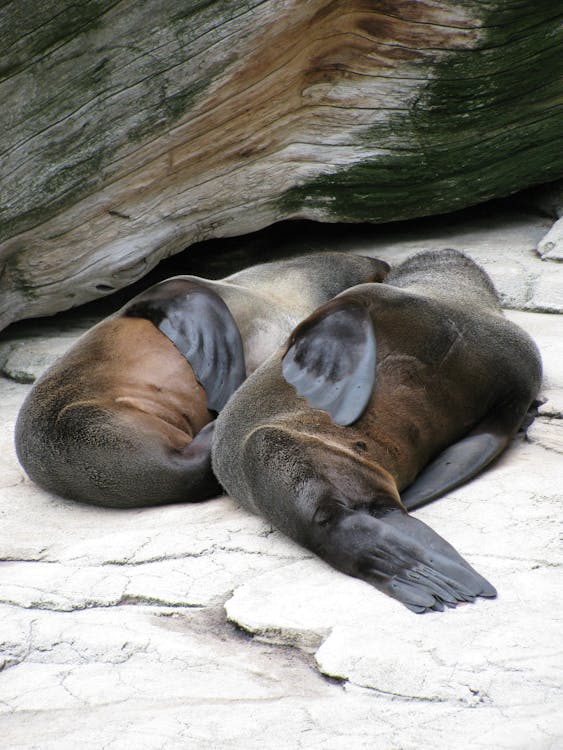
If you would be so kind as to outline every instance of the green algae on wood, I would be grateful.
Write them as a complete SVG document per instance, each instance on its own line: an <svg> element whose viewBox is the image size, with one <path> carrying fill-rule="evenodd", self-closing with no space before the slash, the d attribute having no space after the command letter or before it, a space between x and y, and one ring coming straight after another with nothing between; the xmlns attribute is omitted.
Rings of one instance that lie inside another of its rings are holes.
<svg viewBox="0 0 563 750"><path fill-rule="evenodd" d="M498 4L465 2L468 7L489 6L482 21L483 39L473 50L448 51L446 58L428 71L429 81L406 110L394 112L385 123L367 128L361 136L362 144L380 151L375 157L361 159L357 164L337 170L330 170L287 191L279 201L283 212L335 221L388 221L446 212L512 193L525 187L555 179L563 174L563 18L552 2Z"/></svg>

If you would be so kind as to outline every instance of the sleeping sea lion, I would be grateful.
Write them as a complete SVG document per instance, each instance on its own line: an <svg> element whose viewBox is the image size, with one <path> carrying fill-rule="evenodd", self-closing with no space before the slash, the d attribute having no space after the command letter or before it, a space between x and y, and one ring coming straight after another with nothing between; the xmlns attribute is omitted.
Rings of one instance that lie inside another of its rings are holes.
<svg viewBox="0 0 563 750"><path fill-rule="evenodd" d="M89 331L37 381L20 410L14 434L18 459L32 480L44 488L77 500L113 507L131 507L174 502L199 500L221 493L211 469L210 455L215 416L246 376L280 346L297 322L335 294L362 281L381 281L389 270L388 264L372 258L338 253L321 253L255 266L216 282L192 276L172 277L149 288Z"/></svg>
<svg viewBox="0 0 563 750"><path fill-rule="evenodd" d="M506 447L518 429L541 383L541 362L537 348L524 331L503 317L495 289L486 274L466 256L453 250L417 254L391 272L384 284L363 284L346 291L324 305L296 327L285 346L266 361L237 391L217 420L212 457L215 474L228 493L339 570L365 580L417 612L442 609L479 596L492 597L496 592L446 541L406 511L439 496L476 475Z"/></svg>

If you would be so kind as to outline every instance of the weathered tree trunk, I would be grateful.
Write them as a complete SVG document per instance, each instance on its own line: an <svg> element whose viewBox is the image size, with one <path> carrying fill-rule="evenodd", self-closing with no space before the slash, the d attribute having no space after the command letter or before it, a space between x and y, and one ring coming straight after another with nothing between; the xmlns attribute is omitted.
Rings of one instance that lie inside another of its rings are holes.
<svg viewBox="0 0 563 750"><path fill-rule="evenodd" d="M348 0L220 0L97 0L44 2L13 0L0 9L0 102L1 196L0 215L0 328L21 317L46 314L75 305L132 283L165 257L200 239L249 232L286 217L306 217L327 221L385 221L453 210L563 175L562 13L559 3L498 0Z"/></svg>

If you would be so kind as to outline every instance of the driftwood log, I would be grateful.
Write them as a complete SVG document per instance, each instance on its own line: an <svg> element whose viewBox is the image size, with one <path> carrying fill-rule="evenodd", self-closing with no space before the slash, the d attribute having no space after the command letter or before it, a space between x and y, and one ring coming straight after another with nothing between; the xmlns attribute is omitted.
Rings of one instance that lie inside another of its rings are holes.
<svg viewBox="0 0 563 750"><path fill-rule="evenodd" d="M45 2L13 0L0 8L0 191L0 328L19 318L47 314L90 300L136 281L162 259L201 239L249 232L284 218L305 217L332 222L385 221L449 211L563 176L562 8L552 0L448 0L216 0L96 0Z"/></svg>

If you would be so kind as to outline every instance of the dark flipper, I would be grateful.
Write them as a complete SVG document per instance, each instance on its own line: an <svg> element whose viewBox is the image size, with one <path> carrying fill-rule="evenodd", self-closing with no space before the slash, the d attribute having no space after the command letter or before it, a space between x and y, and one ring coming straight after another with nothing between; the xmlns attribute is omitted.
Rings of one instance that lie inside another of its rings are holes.
<svg viewBox="0 0 563 750"><path fill-rule="evenodd" d="M476 597L495 597L495 588L481 576L456 552L454 548L425 524L400 510L393 510L377 518L365 512L344 512L337 520L319 528L315 535L320 543L316 551L337 569L364 580L388 595L398 600L413 612L441 611L446 607L455 607L458 603L474 601Z"/></svg>
<svg viewBox="0 0 563 750"><path fill-rule="evenodd" d="M243 345L239 330L228 308L221 298L210 289L196 281L179 278L174 278L160 283L138 296L120 312L125 316L146 318L171 340L193 368L198 380L206 391L208 408L219 413L232 394L246 378Z"/></svg>
<svg viewBox="0 0 563 750"><path fill-rule="evenodd" d="M295 388L299 396L305 397L312 407L326 411L330 414L334 422L340 425L349 425L359 418L369 402L375 380L376 346L372 323L367 308L345 299L337 298L318 310L295 329L290 338L287 351L283 359L283 375L286 381Z"/></svg>
<svg viewBox="0 0 563 750"><path fill-rule="evenodd" d="M450 446L425 468L417 478L401 495L402 503L409 511L421 507L474 477L498 456L506 446L508 441L499 436L489 433L473 434Z"/></svg>
<svg viewBox="0 0 563 750"><path fill-rule="evenodd" d="M447 448L434 459L419 475L413 483L401 495L402 503L409 511L420 507L470 480L478 474L504 451L517 431L527 413L528 399L526 395L522 400L499 407L463 439Z"/></svg>
<svg viewBox="0 0 563 750"><path fill-rule="evenodd" d="M349 474L338 472L337 482L323 478L317 454L311 455L312 449L294 434L274 426L265 425L258 428L246 439L241 463L248 487L241 499L251 498L253 509L262 513L283 532L318 555L337 570L364 580L414 611L438 610L474 600L478 596L495 597L495 589L467 563L449 544L430 528L398 507L396 498L377 495L371 499L365 493L371 474L363 476L360 464ZM225 478L227 492L231 489L227 470L218 476ZM322 452L322 459L331 462L331 454ZM224 451L230 472L231 455ZM354 485L357 480L360 493L355 497ZM216 467L219 456L214 457Z"/></svg>

